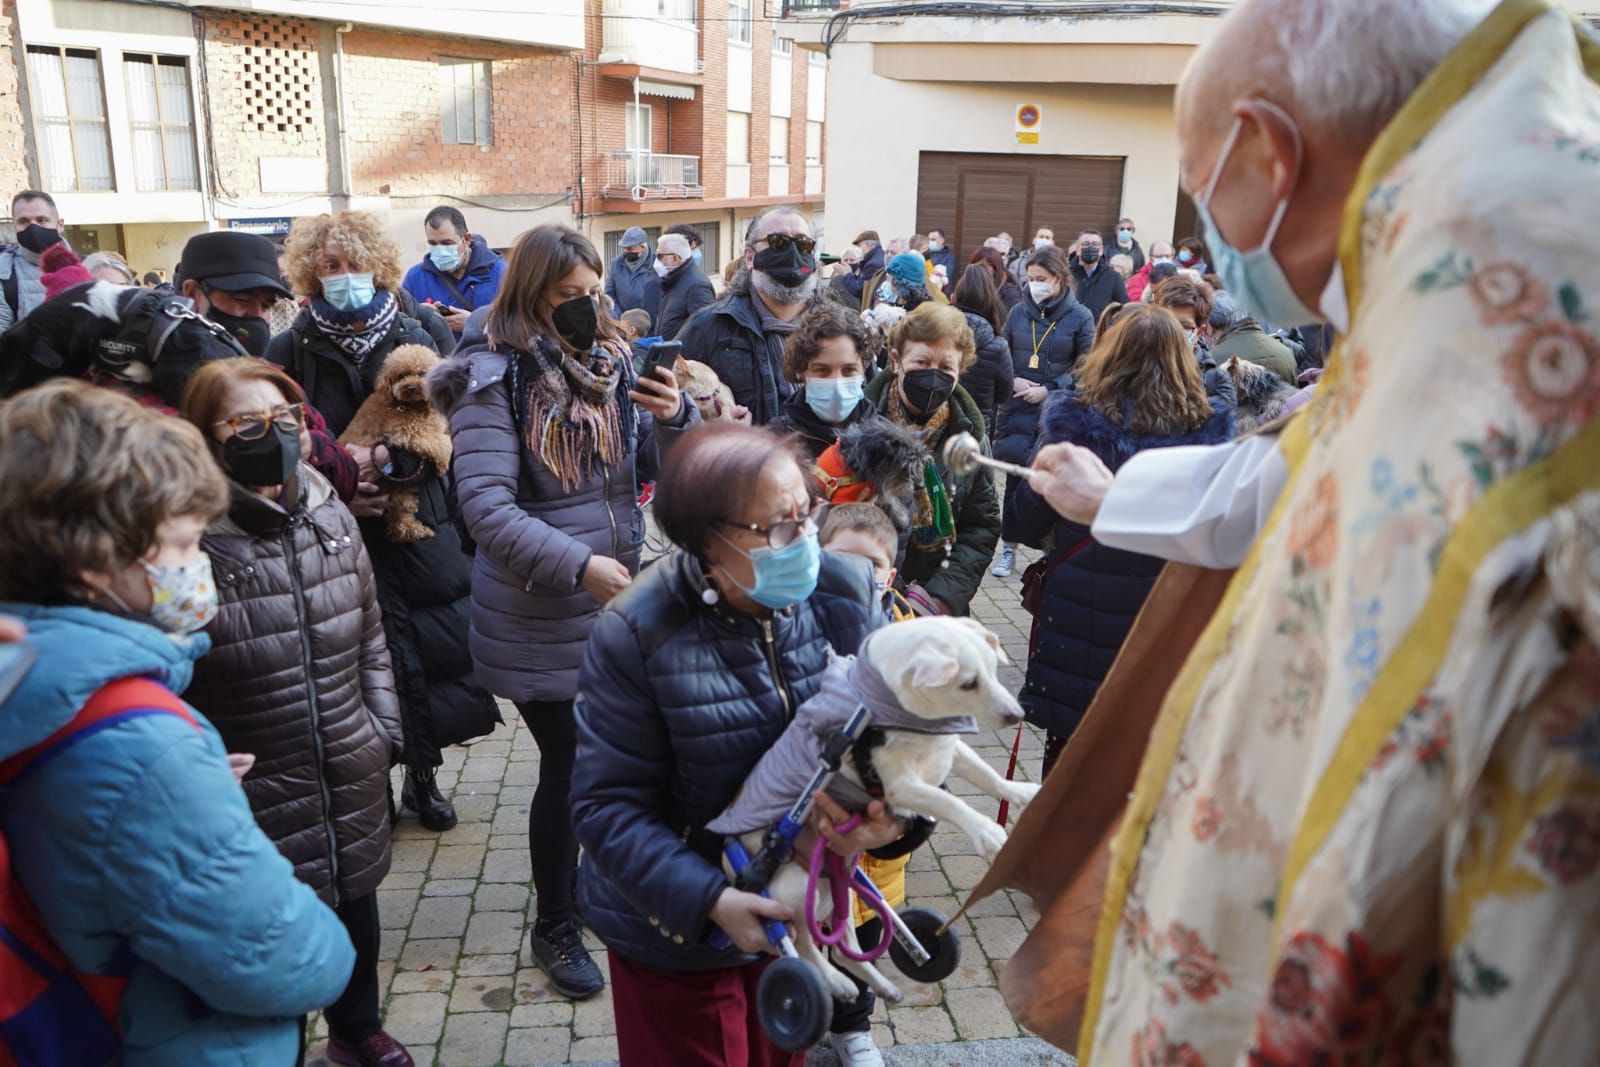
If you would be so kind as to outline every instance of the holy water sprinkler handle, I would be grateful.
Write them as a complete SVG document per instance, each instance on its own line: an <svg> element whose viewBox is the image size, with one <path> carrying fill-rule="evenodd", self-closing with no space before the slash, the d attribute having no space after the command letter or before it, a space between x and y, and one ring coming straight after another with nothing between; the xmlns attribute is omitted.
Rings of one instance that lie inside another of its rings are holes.
<svg viewBox="0 0 1600 1067"><path fill-rule="evenodd" d="M1030 468L992 458L983 454L978 440L972 434L962 433L951 437L944 446L943 455L946 465L959 476L964 476L983 466L1026 479L1032 473Z"/></svg>

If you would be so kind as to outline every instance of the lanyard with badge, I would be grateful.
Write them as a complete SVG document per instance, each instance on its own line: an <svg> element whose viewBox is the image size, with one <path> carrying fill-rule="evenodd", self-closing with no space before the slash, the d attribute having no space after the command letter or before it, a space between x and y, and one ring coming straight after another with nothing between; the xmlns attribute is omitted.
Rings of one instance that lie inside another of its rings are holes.
<svg viewBox="0 0 1600 1067"><path fill-rule="evenodd" d="M1042 337L1037 336L1036 322L1030 318L1030 335L1032 339L1032 353L1027 369L1038 369L1040 365L1039 356L1040 349L1061 320L1051 323Z"/></svg>

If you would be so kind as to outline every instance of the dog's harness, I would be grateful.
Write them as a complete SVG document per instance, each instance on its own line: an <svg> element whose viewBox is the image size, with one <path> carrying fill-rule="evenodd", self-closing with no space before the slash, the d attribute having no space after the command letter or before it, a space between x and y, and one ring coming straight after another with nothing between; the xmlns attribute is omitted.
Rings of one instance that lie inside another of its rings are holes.
<svg viewBox="0 0 1600 1067"><path fill-rule="evenodd" d="M822 789L848 812L860 812L885 793L874 759L875 751L886 743L890 729L934 734L977 733L977 722L968 715L928 720L905 709L878 672L863 657L834 659L825 672L820 690L802 705L795 720L753 770L741 795L705 828L713 834L733 835L764 827L766 832L760 851L740 877L740 887L765 885L780 864L789 858L793 827L783 825L798 807L797 798L808 800L813 792ZM862 784L838 772L848 758Z"/></svg>

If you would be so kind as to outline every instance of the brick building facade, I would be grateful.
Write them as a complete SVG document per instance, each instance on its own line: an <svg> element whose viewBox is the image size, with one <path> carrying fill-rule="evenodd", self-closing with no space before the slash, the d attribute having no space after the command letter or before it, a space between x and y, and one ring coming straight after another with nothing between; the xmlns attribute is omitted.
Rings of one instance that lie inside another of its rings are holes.
<svg viewBox="0 0 1600 1067"><path fill-rule="evenodd" d="M536 14L451 16L451 4L406 0L364 8L372 17L352 24L299 17L304 5L257 2L246 12L214 0L159 6L113 1L0 0L0 117L0 161L8 187L39 186L56 194L76 248L115 248L139 270L170 269L184 240L196 231L233 226L280 233L294 217L353 207L384 214L407 256L423 254L422 214L440 202L460 207L473 229L501 248L529 227L550 221L576 225L601 245L635 223L653 232L686 220L709 231L708 268L735 253L734 236L764 205L794 202L820 208L820 166L806 167L808 105L820 101L820 66L775 50L772 23L751 0L740 7L725 0L551 0ZM98 78L101 102L86 109L76 87ZM784 123L788 148L773 158L769 138ZM151 159L152 129L167 158ZM744 140L730 151L729 134L736 127Z"/></svg>

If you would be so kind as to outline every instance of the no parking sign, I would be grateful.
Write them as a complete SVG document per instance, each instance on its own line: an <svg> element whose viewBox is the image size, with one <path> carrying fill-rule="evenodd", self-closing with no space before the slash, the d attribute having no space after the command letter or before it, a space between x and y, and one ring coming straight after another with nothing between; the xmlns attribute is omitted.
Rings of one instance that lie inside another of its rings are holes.
<svg viewBox="0 0 1600 1067"><path fill-rule="evenodd" d="M1040 144L1040 133L1042 121L1042 110L1039 105L1031 103L1022 103L1016 108L1015 123L1016 143L1021 144L1036 145Z"/></svg>

